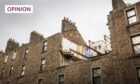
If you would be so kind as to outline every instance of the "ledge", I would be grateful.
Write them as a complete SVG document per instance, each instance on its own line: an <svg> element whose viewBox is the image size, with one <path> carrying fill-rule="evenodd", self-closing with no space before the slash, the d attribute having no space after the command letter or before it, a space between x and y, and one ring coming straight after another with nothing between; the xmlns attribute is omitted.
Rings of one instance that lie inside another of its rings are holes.
<svg viewBox="0 0 140 84"><path fill-rule="evenodd" d="M41 54L43 54L47 52L47 50L45 51L41 51Z"/></svg>
<svg viewBox="0 0 140 84"><path fill-rule="evenodd" d="M129 58L129 59L136 58L140 58L140 54L136 54L138 55L133 55L130 57Z"/></svg>
<svg viewBox="0 0 140 84"><path fill-rule="evenodd" d="M17 76L17 80L22 78L25 77L20 75L18 78Z"/></svg>
<svg viewBox="0 0 140 84"><path fill-rule="evenodd" d="M45 70L39 70L39 73L41 73L45 72Z"/></svg>
<svg viewBox="0 0 140 84"><path fill-rule="evenodd" d="M64 68L69 65L63 65L56 68L59 69Z"/></svg>
<svg viewBox="0 0 140 84"><path fill-rule="evenodd" d="M104 56L93 56L95 57L91 57L88 59L93 61L94 60L98 60L102 58Z"/></svg>
<svg viewBox="0 0 140 84"><path fill-rule="evenodd" d="M129 24L125 27L127 28L140 24L140 21L137 21L137 22L130 24Z"/></svg>

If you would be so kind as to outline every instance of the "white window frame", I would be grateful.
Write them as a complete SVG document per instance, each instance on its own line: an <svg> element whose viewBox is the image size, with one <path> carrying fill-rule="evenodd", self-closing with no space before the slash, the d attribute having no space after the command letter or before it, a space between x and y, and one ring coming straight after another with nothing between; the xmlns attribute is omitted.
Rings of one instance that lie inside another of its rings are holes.
<svg viewBox="0 0 140 84"><path fill-rule="evenodd" d="M43 58L41 60L40 71L44 71L45 70L46 60L47 59Z"/></svg>
<svg viewBox="0 0 140 84"><path fill-rule="evenodd" d="M47 51L47 47L48 43L47 40L43 42L43 51Z"/></svg>
<svg viewBox="0 0 140 84"><path fill-rule="evenodd" d="M64 76L64 84L65 84L65 74L60 74L58 76L58 84L62 84L60 82L60 76L64 75L62 76Z"/></svg>
<svg viewBox="0 0 140 84"><path fill-rule="evenodd" d="M125 9L125 13L127 24L128 25L130 25L138 22L139 21L139 17L137 13L137 9L136 6L132 6L130 7ZM136 22L129 23L129 22L128 18L130 18L134 16L129 17L128 16L127 12L131 10L134 10L135 11L136 21Z"/></svg>
<svg viewBox="0 0 140 84"><path fill-rule="evenodd" d="M4 61L5 64L8 60L8 57L10 56L6 55Z"/></svg>
<svg viewBox="0 0 140 84"><path fill-rule="evenodd" d="M97 68L91 68L91 80L92 78L91 84L94 84L94 80L93 79L94 75L93 70L100 69L100 77L99 75L100 79L101 84L102 84L102 78L101 80L102 76L101 78L102 74L101 69L100 67L95 67ZM97 77L97 76L96 75L96 77Z"/></svg>
<svg viewBox="0 0 140 84"><path fill-rule="evenodd" d="M140 55L140 50L139 53L136 53L136 52L134 48L136 46L140 46L140 42L136 43L133 42L133 38L138 37L140 38L140 34L135 34L137 35L131 36L131 38L133 50L135 56Z"/></svg>
<svg viewBox="0 0 140 84"><path fill-rule="evenodd" d="M26 57L29 52L29 50L30 49L26 48L24 54L24 58L28 58Z"/></svg>
<svg viewBox="0 0 140 84"><path fill-rule="evenodd" d="M22 65L21 76L24 76L25 74L26 66L24 65Z"/></svg>
<svg viewBox="0 0 140 84"><path fill-rule="evenodd" d="M15 59L17 54L16 49L13 53L13 55L12 59Z"/></svg>

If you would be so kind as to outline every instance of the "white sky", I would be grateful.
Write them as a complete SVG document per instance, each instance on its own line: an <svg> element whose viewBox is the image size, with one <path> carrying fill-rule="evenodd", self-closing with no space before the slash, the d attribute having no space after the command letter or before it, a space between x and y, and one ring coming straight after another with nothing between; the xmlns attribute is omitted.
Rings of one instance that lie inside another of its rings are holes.
<svg viewBox="0 0 140 84"><path fill-rule="evenodd" d="M103 39L103 35L109 35L108 27L106 26L107 20L107 16L112 9L112 4L111 0L0 0L0 50L5 50L7 40L10 38L13 38L17 41L21 43L27 43L29 42L30 34L33 30L35 30L42 34L46 37L50 36L56 33L61 31L61 21L65 15L66 16L69 17L72 21L76 22L76 25L82 36L84 37L85 41L91 40L94 41L101 40ZM17 5L21 4L24 5L28 5L30 4L34 6L34 13L32 14L5 14L4 11L4 6L7 5L13 5L11 4ZM127 3L134 3L140 1L138 0L123 0Z"/></svg>

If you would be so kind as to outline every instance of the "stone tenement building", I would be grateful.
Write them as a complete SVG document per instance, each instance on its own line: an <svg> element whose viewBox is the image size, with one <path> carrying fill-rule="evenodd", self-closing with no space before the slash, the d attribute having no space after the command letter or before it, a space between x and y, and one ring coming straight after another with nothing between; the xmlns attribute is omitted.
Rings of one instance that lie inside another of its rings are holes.
<svg viewBox="0 0 140 84"><path fill-rule="evenodd" d="M7 46L5 52L0 52L0 84L140 84L140 2L128 6L121 0L112 0L113 10L109 13L108 18L108 26L110 31L111 43L112 51L106 54L101 54L97 51L87 46L85 42L78 31L74 23L68 20L68 18L64 18L62 21L62 29L61 33L58 33L47 38L45 38L37 32L33 31L30 37L30 42L26 44L19 45L18 43L11 39L7 42Z"/></svg>

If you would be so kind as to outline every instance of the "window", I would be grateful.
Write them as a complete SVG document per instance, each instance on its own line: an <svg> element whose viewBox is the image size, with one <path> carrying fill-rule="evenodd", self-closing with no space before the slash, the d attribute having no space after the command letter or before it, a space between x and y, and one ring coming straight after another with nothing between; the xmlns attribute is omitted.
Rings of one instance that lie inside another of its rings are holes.
<svg viewBox="0 0 140 84"><path fill-rule="evenodd" d="M138 79L140 83L140 66L138 69L137 67Z"/></svg>
<svg viewBox="0 0 140 84"><path fill-rule="evenodd" d="M43 79L39 79L38 82L38 84L44 84L44 80Z"/></svg>
<svg viewBox="0 0 140 84"><path fill-rule="evenodd" d="M10 84L10 82L7 82L7 84Z"/></svg>
<svg viewBox="0 0 140 84"><path fill-rule="evenodd" d="M13 65L11 65L9 73L9 77L10 76L13 70Z"/></svg>
<svg viewBox="0 0 140 84"><path fill-rule="evenodd" d="M63 75L59 75L59 77L58 84L64 84L64 73Z"/></svg>
<svg viewBox="0 0 140 84"><path fill-rule="evenodd" d="M135 8L131 8L133 9L127 10L127 16L128 24L131 24L137 22L137 19L136 12Z"/></svg>
<svg viewBox="0 0 140 84"><path fill-rule="evenodd" d="M136 55L140 54L140 35L136 35L138 36L133 36L132 39L133 46L135 56Z"/></svg>
<svg viewBox="0 0 140 84"><path fill-rule="evenodd" d="M99 45L98 47L99 51L101 49L101 45Z"/></svg>
<svg viewBox="0 0 140 84"><path fill-rule="evenodd" d="M42 60L41 58L41 64L40 69L41 71L45 70L45 64L46 62L44 57Z"/></svg>
<svg viewBox="0 0 140 84"><path fill-rule="evenodd" d="M101 84L101 73L100 68L95 68L97 69L92 69L92 84Z"/></svg>
<svg viewBox="0 0 140 84"><path fill-rule="evenodd" d="M1 73L1 77L0 78L2 78L5 71L5 69L3 68Z"/></svg>
<svg viewBox="0 0 140 84"><path fill-rule="evenodd" d="M24 64L22 67L21 74L21 76L24 76L26 67Z"/></svg>
<svg viewBox="0 0 140 84"><path fill-rule="evenodd" d="M44 41L43 46L43 51L47 51L47 41Z"/></svg>
<svg viewBox="0 0 140 84"><path fill-rule="evenodd" d="M5 58L4 62L5 64L8 60L8 55L6 55Z"/></svg>
<svg viewBox="0 0 140 84"><path fill-rule="evenodd" d="M64 65L69 65L70 63L70 58L65 56L64 57Z"/></svg>
<svg viewBox="0 0 140 84"><path fill-rule="evenodd" d="M28 54L28 49L25 49L25 54Z"/></svg>
<svg viewBox="0 0 140 84"><path fill-rule="evenodd" d="M13 59L17 58L16 57L16 51L14 51L13 54Z"/></svg>
<svg viewBox="0 0 140 84"><path fill-rule="evenodd" d="M29 51L27 50L29 49L25 49L24 57L25 59Z"/></svg>
<svg viewBox="0 0 140 84"><path fill-rule="evenodd" d="M96 46L93 48L97 50L97 46Z"/></svg>
<svg viewBox="0 0 140 84"><path fill-rule="evenodd" d="M61 56L60 57L60 66L65 66L70 64L71 62L71 57L63 55Z"/></svg>

